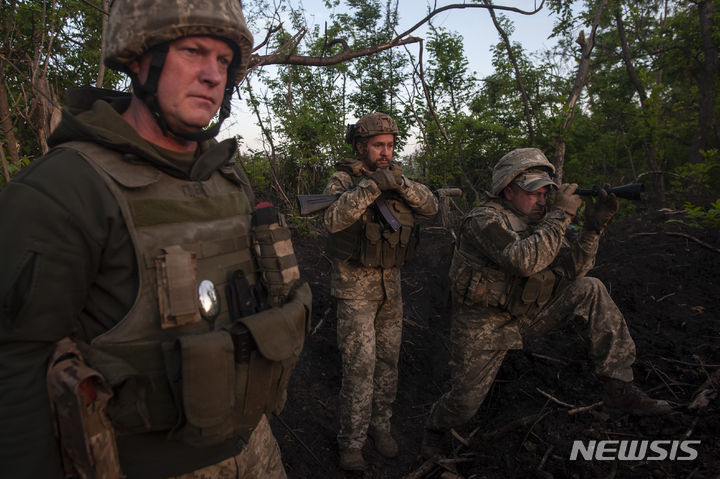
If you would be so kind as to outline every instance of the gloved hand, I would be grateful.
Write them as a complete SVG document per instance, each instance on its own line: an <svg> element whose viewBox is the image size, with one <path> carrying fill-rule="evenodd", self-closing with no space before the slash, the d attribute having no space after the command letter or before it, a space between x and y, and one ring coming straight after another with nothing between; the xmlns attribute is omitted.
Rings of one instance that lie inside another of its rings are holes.
<svg viewBox="0 0 720 479"><path fill-rule="evenodd" d="M582 198L578 195L574 194L578 186L577 184L569 184L565 183L560 186L556 194L555 199L554 206L564 211L568 214L574 217L582 203Z"/></svg>
<svg viewBox="0 0 720 479"><path fill-rule="evenodd" d="M614 193L607 194L607 190L611 186L607 184L600 191L597 200L587 199L584 218L584 229L589 230L593 230L599 235L606 226L610 220L618 210L619 203Z"/></svg>
<svg viewBox="0 0 720 479"><path fill-rule="evenodd" d="M369 176L378 186L381 191L394 190L398 189L402 185L402 181L398 181L396 174L388 168L378 168Z"/></svg>
<svg viewBox="0 0 720 479"><path fill-rule="evenodd" d="M402 165L398 162L392 162L389 168L392 172L395 178L396 183L402 185L403 180L402 177Z"/></svg>

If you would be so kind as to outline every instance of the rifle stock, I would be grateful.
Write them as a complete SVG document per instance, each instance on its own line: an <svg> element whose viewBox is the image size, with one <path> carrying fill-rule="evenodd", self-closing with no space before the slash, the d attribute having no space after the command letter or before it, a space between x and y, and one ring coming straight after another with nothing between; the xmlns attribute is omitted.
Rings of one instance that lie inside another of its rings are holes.
<svg viewBox="0 0 720 479"><path fill-rule="evenodd" d="M644 200L644 185L641 183L631 183L607 189L607 193L614 193L617 197L632 200ZM596 187L594 188L578 188L574 193L583 196L598 196L600 193L600 188Z"/></svg>
<svg viewBox="0 0 720 479"><path fill-rule="evenodd" d="M328 207L337 200L340 195L338 194L310 194L306 195L297 195L297 199L300 215L308 215L322 210Z"/></svg>

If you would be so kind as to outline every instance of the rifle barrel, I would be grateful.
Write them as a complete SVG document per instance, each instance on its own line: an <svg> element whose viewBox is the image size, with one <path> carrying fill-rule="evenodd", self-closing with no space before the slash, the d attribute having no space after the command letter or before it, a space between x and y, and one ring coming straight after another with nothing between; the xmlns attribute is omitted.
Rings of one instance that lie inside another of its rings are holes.
<svg viewBox="0 0 720 479"><path fill-rule="evenodd" d="M614 193L617 197L632 200L643 200L643 195L644 185L641 183L631 183L607 189L607 193ZM578 188L574 193L583 196L597 196L600 194L601 188Z"/></svg>

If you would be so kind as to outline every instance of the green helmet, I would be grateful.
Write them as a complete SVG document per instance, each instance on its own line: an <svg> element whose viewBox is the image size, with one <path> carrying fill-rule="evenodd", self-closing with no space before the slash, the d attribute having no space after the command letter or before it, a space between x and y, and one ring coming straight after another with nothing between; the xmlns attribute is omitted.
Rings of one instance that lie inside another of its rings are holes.
<svg viewBox="0 0 720 479"><path fill-rule="evenodd" d="M356 124L352 124L347 126L345 142L355 147L357 140L363 138L368 138L376 135L385 134L390 134L397 136L399 132L397 125L391 116L381 112L374 112L366 115L360 118Z"/></svg>
<svg viewBox="0 0 720 479"><path fill-rule="evenodd" d="M490 193L490 197L496 197L519 175L527 170L534 169L544 170L547 174L548 181L544 185L554 184L549 176L555 174L555 168L548 160L541 150L534 148L524 148L513 150L502 157L494 167L492 177L492 189ZM536 180L534 184L539 184Z"/></svg>
<svg viewBox="0 0 720 479"><path fill-rule="evenodd" d="M112 0L104 43L104 62L108 67L121 71L128 72L128 64L156 46L188 36L209 36L221 38L231 43L234 48L238 62L235 74L235 83L239 83L245 76L253 43L253 37L246 24L240 0Z"/></svg>

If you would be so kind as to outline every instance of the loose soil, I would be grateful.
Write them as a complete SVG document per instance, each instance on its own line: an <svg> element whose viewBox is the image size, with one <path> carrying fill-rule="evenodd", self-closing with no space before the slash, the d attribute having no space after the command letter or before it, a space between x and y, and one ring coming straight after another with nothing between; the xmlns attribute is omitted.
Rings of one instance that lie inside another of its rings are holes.
<svg viewBox="0 0 720 479"><path fill-rule="evenodd" d="M570 328L527 341L523 350L509 353L489 394L475 417L456 433L465 443L453 439L453 452L440 464L425 463L419 456L424 422L432 404L445 389L448 373L450 315L447 306L447 271L453 247L453 231L435 224L425 225L418 257L403 268L404 329L399 368L400 376L392 423L401 453L392 461L376 454L369 440L363 452L370 466L365 473L345 473L337 467L338 394L341 380L340 359L336 343L335 306L329 292L330 263L324 252L324 236L295 235L294 242L303 278L309 282L314 293L311 331L290 384L287 404L280 416L271 420L282 451L289 478L401 478L405 477L524 478L701 478L720 477L720 418L717 398L720 370L720 234L713 230L693 228L670 221L667 215L657 213L615 221L603 237L595 268L589 274L602 280L623 312L637 346L636 383L651 395L671 402L677 413L661 418L642 418L614 413L597 404L603 397L583 344ZM697 440L697 460L641 460L629 461L569 460L574 440L684 440ZM702 389L710 400L697 407L689 407Z"/></svg>

